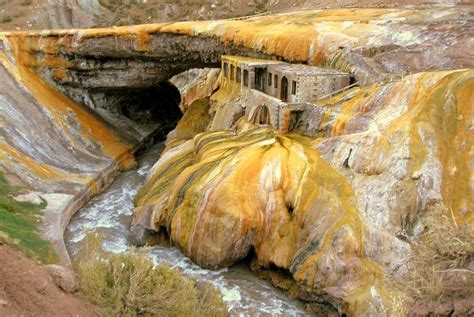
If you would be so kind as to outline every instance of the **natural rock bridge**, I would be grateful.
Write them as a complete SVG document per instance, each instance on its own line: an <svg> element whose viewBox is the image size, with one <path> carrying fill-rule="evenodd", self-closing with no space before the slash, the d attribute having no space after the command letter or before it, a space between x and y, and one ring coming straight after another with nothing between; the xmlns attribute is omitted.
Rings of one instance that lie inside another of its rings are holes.
<svg viewBox="0 0 474 317"><path fill-rule="evenodd" d="M63 231L72 214L112 180L117 171L134 166L134 152L157 128L174 126L181 115L177 106L180 96L175 87L166 83L172 76L190 68L219 66L222 54L269 58L335 69L352 75L363 87L349 95L335 97L330 105L315 107L325 119L312 125L319 138L305 141L296 136L284 136L269 129L237 135L225 130L232 119L224 108L241 100L229 102L234 88L223 87L217 92L221 107L212 120L223 123L215 129L223 146L219 146L211 132L200 139L201 144L240 149L232 140L263 142L260 147L251 147L225 168L252 172L255 181L250 188L243 177L219 189L229 196L216 195L216 215L229 210L219 197L235 198L235 188L243 195L230 209L238 214L248 193L280 193L286 179L299 179L301 165L308 169L308 194L304 196L315 208L299 210L296 187L288 187L290 205L275 195L275 210L289 223L280 230L269 230L258 221L247 229L251 238L253 230L275 234L274 241L289 237L291 232L302 239L288 239L288 248L277 254L269 244L260 248L257 242L248 243L235 255L233 248L223 260L202 252L199 243L187 245L187 240L175 237L185 251L205 266L216 267L237 261L253 246L263 265L288 269L298 283L313 289L324 289L331 296L351 305L354 313L364 315L363 296L373 297L372 285L384 293L384 272L395 272L406 258L410 247L404 239L418 229L418 219L434 206L442 204L452 207L452 214L459 221L472 221L472 190L468 163L472 155L466 152L469 148L472 111L472 69L474 59L472 45L472 7L398 10L376 9L313 11L252 18L245 20L163 24L104 29L0 33L0 165L9 181L29 189L31 195L40 195L49 203L45 215L44 235L53 241L63 263L67 264L69 259L62 240ZM151 179L138 204L143 210L156 211L153 226L162 227L181 220L176 214L160 215L161 200L174 203L168 210L177 209L183 202L147 196L162 178L158 173ZM180 151L172 152L178 158L163 165L172 181L182 170L181 161L191 166L213 149L184 139ZM303 141L306 155L273 164L288 171L270 191L266 183L259 184L274 170L267 162L301 151ZM190 114L177 129L183 135L193 137L186 129L200 119L209 120L209 104L204 104L195 117ZM200 184L213 179L205 174L214 170L197 168L200 177L190 177L191 189L201 196ZM305 211L313 224L305 227L291 213L302 215ZM182 184L170 182L161 194L168 195ZM254 221L254 205L267 205L256 196L248 213ZM273 144L275 155L262 156L268 144ZM398 82L383 81L396 75L409 75ZM205 250L213 250L215 240L201 244ZM360 287L365 289L362 295L348 296ZM205 236L200 225L192 234ZM244 241L222 230L218 234ZM237 228L241 219L238 215L234 223ZM262 234L260 242L271 241ZM151 110L151 122L144 121ZM261 213L277 214L264 208ZM337 231L327 230L338 223ZM191 202L182 207L197 205Z"/></svg>
<svg viewBox="0 0 474 317"><path fill-rule="evenodd" d="M408 10L364 9L349 17L336 9L331 16L321 15L316 11L232 20L145 25L104 29L42 31L5 33L0 36L0 48L9 60L32 70L64 92L75 101L95 109L105 109L123 114L125 108L130 113L149 107L150 101L158 99L156 90L150 89L169 79L174 75L191 68L218 66L222 54L270 58L331 68L352 73L356 81L362 84L374 82L397 75L442 68L461 68L469 65L473 61L469 42L463 39L469 35L470 25L458 9L446 9L441 16L439 8L422 12L431 19L426 19ZM422 47L437 45L427 53ZM377 25L368 31L366 24ZM138 91L144 98L136 99ZM428 24L423 29L418 24ZM398 34L396 39L392 38L394 34Z"/></svg>
<svg viewBox="0 0 474 317"><path fill-rule="evenodd" d="M444 8L442 13L440 8L422 11L429 19L408 10L362 9L348 16L344 12L335 10L328 16L315 11L250 18L242 20L226 20L210 22L188 22L102 29L62 30L0 33L0 54L14 66L38 75L78 103L93 109L113 125L123 126L123 115L133 121L146 120L155 100L176 99L177 95L171 86L161 84L186 69L219 66L222 54L276 59L324 67L351 73L355 81L363 85L399 75L442 68L461 68L471 65L473 60L469 41L464 40L470 33L471 22L464 17L461 10ZM161 105L161 109L153 109L152 117L156 118L176 111L172 102L166 111L166 105ZM133 139L140 139L146 133L136 131L126 134ZM175 98L159 98L164 94ZM368 23L377 26L368 30ZM433 47L428 51L422 48L428 46ZM137 130L132 127L120 130ZM30 85L36 80L29 78ZM419 24L427 25L420 29ZM394 40L392 34L398 34Z"/></svg>
<svg viewBox="0 0 474 317"><path fill-rule="evenodd" d="M469 23L455 9L446 9L442 16L437 16L439 9L425 10L424 14L433 16L430 20L419 17L407 10L399 11L366 9L349 17L335 11L331 17L319 16L317 10L295 14L211 22L190 22L122 27L106 29L68 30L5 33L1 36L0 49L5 50L27 66L39 70L42 76L65 87L73 97L87 103L87 92L93 95L96 91L120 88L131 89L149 87L187 69L219 65L221 54L277 58L292 62L328 67L352 72L360 83L375 82L394 75L443 68L461 68L469 65L472 59L468 49L462 49L470 44L463 41L469 34ZM420 49L436 41L437 45L429 54ZM393 34L400 34L390 45L385 44ZM367 33L366 24L378 25ZM419 23L427 24L430 28L419 28ZM403 16L403 19L396 20L397 15ZM440 33L441 29L444 35L442 41Z"/></svg>

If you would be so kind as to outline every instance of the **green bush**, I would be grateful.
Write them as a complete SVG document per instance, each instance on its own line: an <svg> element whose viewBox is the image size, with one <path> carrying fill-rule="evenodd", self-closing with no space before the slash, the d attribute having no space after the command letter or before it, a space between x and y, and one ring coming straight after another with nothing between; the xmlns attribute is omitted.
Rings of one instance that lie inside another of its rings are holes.
<svg viewBox="0 0 474 317"><path fill-rule="evenodd" d="M227 310L217 290L208 285L200 286L195 280L185 277L178 272L163 265L155 266L147 251L132 249L128 253L118 254L106 254L100 246L100 238L96 235L88 234L85 244L75 265L79 278L80 287L83 294L103 309L103 314L107 316L227 316Z"/></svg>

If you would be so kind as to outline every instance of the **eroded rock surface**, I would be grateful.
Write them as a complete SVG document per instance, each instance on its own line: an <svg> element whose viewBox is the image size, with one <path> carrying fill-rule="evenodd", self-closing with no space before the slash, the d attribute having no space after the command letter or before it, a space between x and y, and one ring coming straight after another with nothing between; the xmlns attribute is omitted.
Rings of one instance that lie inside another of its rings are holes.
<svg viewBox="0 0 474 317"><path fill-rule="evenodd" d="M358 208L368 218L391 234L414 236L422 230L420 220L426 212L439 205L452 209L457 219L473 221L473 210L472 163L474 159L472 151L473 141L473 94L474 74L473 70L454 70L415 74L400 81L380 86L365 87L334 100L321 103L326 112L324 123L319 124L321 140L317 148L326 161L343 173L350 182L357 194Z"/></svg>
<svg viewBox="0 0 474 317"><path fill-rule="evenodd" d="M354 89L315 105L322 117L314 116L306 119L316 127L317 138L308 138L293 134L285 135L268 128L258 128L244 118L239 120L236 127L201 133L203 129L189 129L179 142L169 143L165 152L153 168L137 198L133 224L156 231L166 230L176 245L196 262L205 267L217 268L230 265L244 258L254 250L258 267L286 269L301 289L321 298L341 312L348 312L358 315L403 313L405 297L390 284L404 278L411 249L410 244L417 240L424 227L424 221L437 209L449 209L458 223L473 221L472 152L473 141L472 118L474 74L470 69L415 74L399 81ZM187 123L191 121L193 107L196 120L204 117L199 108L205 109L206 102L189 108Z"/></svg>
<svg viewBox="0 0 474 317"><path fill-rule="evenodd" d="M150 226L154 229L166 228L175 244L201 266L218 268L230 265L246 257L250 250L254 248L259 266L268 267L274 266L288 270L299 284L307 288L326 292L337 298L345 299L352 304L350 309L365 310L362 303L369 298L375 310L380 309L374 299L387 293L383 280L383 271L372 259L380 255L372 254L368 258L364 246L374 240L386 240L385 234L379 230L371 228L354 206L355 198L349 183L325 162L304 140L279 134L268 128L256 128L248 124L244 125L237 133L230 131L206 132L168 151L154 167L144 187L137 196L137 207L136 214L142 217L151 213ZM405 244L395 239L384 241L384 248L401 255L408 250ZM391 299L387 297L383 299L386 305ZM393 255L392 262L401 260Z"/></svg>
<svg viewBox="0 0 474 317"><path fill-rule="evenodd" d="M202 69L191 69L175 76L170 79L170 82L174 84L179 90L181 94L180 110L186 111L193 102L200 99L209 97L220 85L218 78L220 74L220 68L206 68Z"/></svg>
<svg viewBox="0 0 474 317"><path fill-rule="evenodd" d="M71 194L59 200L67 201L71 212L103 186L117 170L133 166L133 152L156 127L145 122L148 111L151 118L167 115L156 110L156 89L165 85L172 76L190 68L218 66L222 54L262 57L320 66L348 72L363 86L319 102L302 117L296 131L312 137L285 135L266 127L256 127L239 118L247 113L237 87L223 87L208 99L194 100L208 94L214 86L212 77L201 95L190 89L184 117L169 138L166 151L153 169L138 197L133 224L154 230L166 229L174 243L200 265L215 268L229 265L255 252L257 265L263 268L278 268L287 272L309 300L321 298L337 311L361 315L395 314L404 304L403 296L389 283L403 278L410 247L424 229L424 220L434 208L449 209L457 222L473 221L473 94L473 72L468 67L473 67L472 7L388 10L377 9L311 11L238 20L159 24L107 29L0 33L0 108L0 163L8 178L41 192ZM53 214L60 228L67 220Z"/></svg>

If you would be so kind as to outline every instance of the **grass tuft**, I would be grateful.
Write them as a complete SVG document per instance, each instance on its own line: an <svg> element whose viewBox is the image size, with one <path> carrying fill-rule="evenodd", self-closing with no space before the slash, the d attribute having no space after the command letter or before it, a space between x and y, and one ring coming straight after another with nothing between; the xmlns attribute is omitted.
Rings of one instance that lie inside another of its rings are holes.
<svg viewBox="0 0 474 317"><path fill-rule="evenodd" d="M88 234L85 244L75 265L78 273L81 292L92 301L103 309L103 314L109 316L227 316L227 309L218 291L209 285L202 285L193 279L185 277L178 272L163 265L155 265L145 249L131 249L128 253L118 254L106 254L100 246L101 239L96 235Z"/></svg>
<svg viewBox="0 0 474 317"><path fill-rule="evenodd" d="M7 15L8 16L3 16L0 20L1 23L7 23L12 22L13 18L12 20L12 17Z"/></svg>
<svg viewBox="0 0 474 317"><path fill-rule="evenodd" d="M411 259L414 267L409 280L409 288L414 298L432 303L450 302L472 296L472 287L474 283L474 271L472 271L472 264L474 260L474 224L470 223L458 224L448 209L448 212L440 212L430 217L426 231L422 237L421 242L413 247L413 253Z"/></svg>

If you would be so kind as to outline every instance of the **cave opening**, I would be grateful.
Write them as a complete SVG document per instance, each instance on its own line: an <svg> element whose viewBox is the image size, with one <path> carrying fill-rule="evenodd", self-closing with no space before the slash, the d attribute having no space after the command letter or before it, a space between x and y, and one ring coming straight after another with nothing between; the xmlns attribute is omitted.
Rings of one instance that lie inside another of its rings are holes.
<svg viewBox="0 0 474 317"><path fill-rule="evenodd" d="M118 109L119 113L136 122L145 124L150 123L155 123L159 122L164 124L171 123L175 125L182 115L179 105L181 101L181 95L177 87L168 81L165 81L151 87L122 90L121 92L124 96L123 100Z"/></svg>
<svg viewBox="0 0 474 317"><path fill-rule="evenodd" d="M183 114L179 106L181 102L181 95L179 89L169 81L163 81L151 86L145 87L125 87L109 88L102 90L97 90L92 93L92 99L95 106L95 110L107 121L118 129L123 134L134 139L149 139L160 140L166 137L167 133L176 127Z"/></svg>

